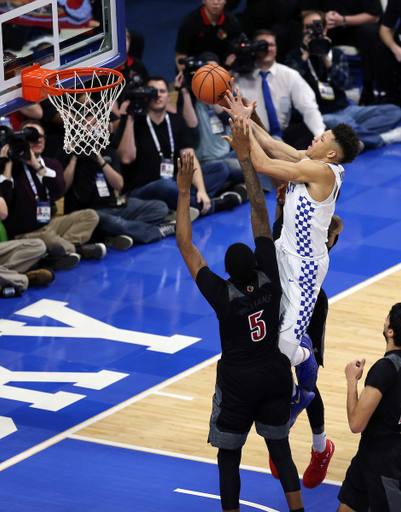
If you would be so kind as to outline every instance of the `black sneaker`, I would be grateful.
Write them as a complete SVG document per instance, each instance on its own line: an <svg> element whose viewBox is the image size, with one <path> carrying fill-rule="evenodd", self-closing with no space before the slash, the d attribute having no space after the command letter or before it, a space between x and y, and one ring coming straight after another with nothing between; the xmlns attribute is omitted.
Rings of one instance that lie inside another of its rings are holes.
<svg viewBox="0 0 401 512"><path fill-rule="evenodd" d="M102 243L97 243L93 244L84 244L77 248L77 250L83 259L95 259L99 260L104 258L106 256L107 252L106 246Z"/></svg>
<svg viewBox="0 0 401 512"><path fill-rule="evenodd" d="M81 256L76 253L72 253L65 256L57 257L47 256L41 259L39 262L40 267L45 268L50 268L56 270L69 270L73 268L80 262Z"/></svg>
<svg viewBox="0 0 401 512"><path fill-rule="evenodd" d="M29 287L36 286L44 286L53 282L55 278L54 272L51 269L42 268L41 269L25 272L25 274L28 278L29 283Z"/></svg>
<svg viewBox="0 0 401 512"><path fill-rule="evenodd" d="M161 224L158 226L162 236L164 238L168 236L171 236L176 234L176 221L171 221L171 222L163 224Z"/></svg>
<svg viewBox="0 0 401 512"><path fill-rule="evenodd" d="M117 250L124 251L130 248L133 244L134 243L132 238L126 235L118 235L120 236L112 237L107 237L104 239L104 243L106 246L111 247Z"/></svg>
<svg viewBox="0 0 401 512"><path fill-rule="evenodd" d="M241 196L236 192L230 191L224 193L219 197L213 199L215 206L215 212L225 211L226 210L230 210L240 205L242 201Z"/></svg>
<svg viewBox="0 0 401 512"><path fill-rule="evenodd" d="M232 191L237 193L240 195L242 204L243 203L246 202L249 200L249 196L245 185L244 183L238 183L240 184L236 184L232 189Z"/></svg>

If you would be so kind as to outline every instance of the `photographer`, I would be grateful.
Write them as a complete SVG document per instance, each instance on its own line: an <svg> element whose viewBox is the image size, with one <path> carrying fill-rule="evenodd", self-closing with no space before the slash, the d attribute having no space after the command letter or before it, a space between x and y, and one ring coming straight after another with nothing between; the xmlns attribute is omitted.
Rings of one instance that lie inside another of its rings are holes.
<svg viewBox="0 0 401 512"><path fill-rule="evenodd" d="M24 141L22 147L18 146L18 155L14 155L12 136L9 144L5 144L0 152L5 162L3 172L0 178L0 191L7 204L9 213L4 225L10 238L19 239L39 238L44 241L49 257L42 260L46 266L57 269L66 269L73 268L80 260L81 256L86 259L100 259L106 255L106 249L103 244L85 245L99 221L98 215L92 210L87 210L53 218L52 213L52 203L61 196L65 186L63 171L58 161L41 157L45 144L45 133L39 121L30 120L22 123L21 130L26 133L36 133L35 140ZM28 128L35 129L28 132Z"/></svg>
<svg viewBox="0 0 401 512"><path fill-rule="evenodd" d="M121 116L121 120L115 138L115 144L122 163L122 173L124 180L123 192L132 198L147 199L157 199L166 202L170 210L177 211L178 190L176 180L177 169L176 164L177 159L184 151L193 155L193 141L182 115L167 112L170 96L167 83L163 77L153 77L147 82L147 87L154 87L157 91L157 96L149 99L147 105L147 115L138 116L131 111L132 105L130 101L124 101L121 111L127 113ZM228 168L221 162L215 162L205 165L205 174L195 156L196 165L191 192L192 221L200 215L208 215L226 209L230 209L234 206L228 200L216 199L211 200L228 177Z"/></svg>
<svg viewBox="0 0 401 512"><path fill-rule="evenodd" d="M89 156L85 155L68 155L64 151L60 151L57 156L64 168L64 177L66 182L64 208L67 213L88 208L94 209L98 215L100 220L93 237L99 237L105 244L118 250L125 250L130 248L134 242L143 244L156 242L168 235L175 235L175 226L163 222L168 212L168 206L162 201L146 201L135 198L116 197L115 190L119 192L123 188L124 182L120 170L120 162L115 149L109 146L98 154L93 153ZM94 118L92 113L85 118L89 126Z"/></svg>
<svg viewBox="0 0 401 512"><path fill-rule="evenodd" d="M269 133L276 138L278 137L287 143L299 149L307 149L313 136L318 136L326 130L317 104L315 94L308 84L298 73L286 66L276 62L277 48L275 34L268 30L260 30L254 33L253 43L264 41L268 43L267 49L256 53L251 71L245 74L236 72L234 86L238 86L245 97L257 101L259 117ZM291 119L293 108L297 110L304 121L293 123Z"/></svg>
<svg viewBox="0 0 401 512"><path fill-rule="evenodd" d="M331 129L342 121L353 127L362 143L361 150L365 147L370 148L379 148L386 144L390 144L401 141L401 130L393 130L401 120L401 109L393 105L362 106L350 105L345 92L348 86L349 80L348 60L339 48L331 48L330 41L327 37L327 28L325 14L320 11L309 11L303 14L303 38L301 46L291 51L285 61L286 65L298 71L315 92L317 102L327 128Z"/></svg>
<svg viewBox="0 0 401 512"><path fill-rule="evenodd" d="M46 252L46 247L43 241L39 240L20 240L6 241L0 241L0 297L5 298L18 296L30 286L43 286L49 284L54 281L54 275L52 271L47 269L42 269L30 271L28 270L39 261ZM6 219L8 214L8 209L4 198L0 196L0 223ZM1 154L2 158L6 150L2 150Z"/></svg>

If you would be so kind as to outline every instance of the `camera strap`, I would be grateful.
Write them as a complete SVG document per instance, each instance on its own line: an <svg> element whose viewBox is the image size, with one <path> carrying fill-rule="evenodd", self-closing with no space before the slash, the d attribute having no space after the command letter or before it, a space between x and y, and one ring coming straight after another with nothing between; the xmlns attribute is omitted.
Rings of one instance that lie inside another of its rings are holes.
<svg viewBox="0 0 401 512"><path fill-rule="evenodd" d="M151 120L149 115L147 113L146 120L147 118L147 123L156 147L162 160L164 159L164 156L161 150L161 147L155 131ZM170 142L171 154L171 159L173 162L174 158L174 153L175 149L173 135L172 131L170 118L168 113L166 113L165 117L167 125Z"/></svg>
<svg viewBox="0 0 401 512"><path fill-rule="evenodd" d="M24 169L35 197L37 204L37 221L41 223L49 223L51 219L51 214L50 197L48 189L45 187L47 198L47 202L40 202L39 199L37 188L35 184L30 171L28 168L27 164L24 163Z"/></svg>
<svg viewBox="0 0 401 512"><path fill-rule="evenodd" d="M335 98L334 90L328 82L322 82L318 77L315 70L313 65L310 59L308 57L307 62L308 66L311 73L313 77L316 81L318 85L319 92L321 96L322 99L329 100L334 100ZM330 51L328 55L330 59L331 61L332 59L332 52Z"/></svg>

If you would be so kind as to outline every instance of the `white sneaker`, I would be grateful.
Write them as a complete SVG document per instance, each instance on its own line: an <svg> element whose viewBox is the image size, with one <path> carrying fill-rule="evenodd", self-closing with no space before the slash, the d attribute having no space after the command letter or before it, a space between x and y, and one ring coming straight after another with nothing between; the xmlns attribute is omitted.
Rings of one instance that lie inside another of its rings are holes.
<svg viewBox="0 0 401 512"><path fill-rule="evenodd" d="M380 134L382 138L384 141L385 145L388 145L401 142L401 125L400 127L394 128L394 129L384 133Z"/></svg>

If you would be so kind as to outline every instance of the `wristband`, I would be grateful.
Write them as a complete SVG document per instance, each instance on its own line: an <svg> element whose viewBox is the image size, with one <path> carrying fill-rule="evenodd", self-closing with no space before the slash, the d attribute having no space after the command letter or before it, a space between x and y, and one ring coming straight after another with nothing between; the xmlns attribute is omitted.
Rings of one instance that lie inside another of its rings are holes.
<svg viewBox="0 0 401 512"><path fill-rule="evenodd" d="M100 169L102 169L106 166L104 165L107 165L107 161L103 161L105 162L100 166Z"/></svg>
<svg viewBox="0 0 401 512"><path fill-rule="evenodd" d="M347 17L343 16L343 28L346 28L347 24L346 18Z"/></svg>
<svg viewBox="0 0 401 512"><path fill-rule="evenodd" d="M45 168L41 163L40 167L35 170L37 172L38 172Z"/></svg>

